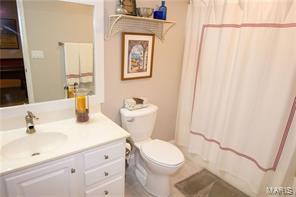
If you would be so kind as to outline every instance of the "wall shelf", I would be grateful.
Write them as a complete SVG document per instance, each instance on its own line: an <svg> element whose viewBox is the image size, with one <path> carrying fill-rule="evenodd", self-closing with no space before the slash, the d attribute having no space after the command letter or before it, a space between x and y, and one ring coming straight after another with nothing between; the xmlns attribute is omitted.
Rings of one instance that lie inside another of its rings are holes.
<svg viewBox="0 0 296 197"><path fill-rule="evenodd" d="M125 15L110 15L109 18L109 23L108 32L105 39L109 39L116 34L123 31L138 31L139 29L143 29L147 31L155 34L159 39L163 41L167 32L176 24L174 21L161 20L150 18L141 17Z"/></svg>

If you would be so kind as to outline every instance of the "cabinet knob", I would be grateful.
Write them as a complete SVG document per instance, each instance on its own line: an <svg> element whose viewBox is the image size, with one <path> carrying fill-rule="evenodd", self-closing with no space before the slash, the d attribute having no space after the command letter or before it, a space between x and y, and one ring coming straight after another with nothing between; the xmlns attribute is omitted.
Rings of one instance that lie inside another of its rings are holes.
<svg viewBox="0 0 296 197"><path fill-rule="evenodd" d="M71 167L71 172L72 174L76 172L76 169L72 168Z"/></svg>
<svg viewBox="0 0 296 197"><path fill-rule="evenodd" d="M104 172L105 176L108 176L110 174L108 172Z"/></svg>
<svg viewBox="0 0 296 197"><path fill-rule="evenodd" d="M109 156L108 155L104 155L104 157L105 159L109 159Z"/></svg>
<svg viewBox="0 0 296 197"><path fill-rule="evenodd" d="M106 189L104 192L105 195L108 195L109 193Z"/></svg>

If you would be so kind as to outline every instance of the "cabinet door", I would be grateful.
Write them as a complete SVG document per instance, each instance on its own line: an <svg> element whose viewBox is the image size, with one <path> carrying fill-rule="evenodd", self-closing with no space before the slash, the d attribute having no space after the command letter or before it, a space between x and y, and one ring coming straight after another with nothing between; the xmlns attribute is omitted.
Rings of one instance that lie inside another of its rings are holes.
<svg viewBox="0 0 296 197"><path fill-rule="evenodd" d="M42 197L40 196L48 197L46 196L55 197L70 197L73 190L75 186L74 184L75 176L74 168L73 168L75 161L73 157L68 159L59 161L49 164L37 169L33 169L29 171L17 173L16 175L8 176L5 180L7 187L8 196L11 197L21 196L22 197Z"/></svg>

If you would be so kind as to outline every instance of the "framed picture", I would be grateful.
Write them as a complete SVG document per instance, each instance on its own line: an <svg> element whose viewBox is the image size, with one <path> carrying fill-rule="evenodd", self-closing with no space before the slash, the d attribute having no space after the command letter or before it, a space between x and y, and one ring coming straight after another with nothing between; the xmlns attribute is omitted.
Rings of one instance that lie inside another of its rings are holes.
<svg viewBox="0 0 296 197"><path fill-rule="evenodd" d="M15 19L0 18L0 49L17 49L19 48L18 39L18 35L16 21Z"/></svg>
<svg viewBox="0 0 296 197"><path fill-rule="evenodd" d="M137 16L135 15L137 15L136 10L136 0L121 0L122 2L123 7L128 13L126 14L131 15Z"/></svg>
<svg viewBox="0 0 296 197"><path fill-rule="evenodd" d="M122 32L122 66L121 79L126 80L144 78L152 78L152 69L153 59L155 34L132 33Z"/></svg>

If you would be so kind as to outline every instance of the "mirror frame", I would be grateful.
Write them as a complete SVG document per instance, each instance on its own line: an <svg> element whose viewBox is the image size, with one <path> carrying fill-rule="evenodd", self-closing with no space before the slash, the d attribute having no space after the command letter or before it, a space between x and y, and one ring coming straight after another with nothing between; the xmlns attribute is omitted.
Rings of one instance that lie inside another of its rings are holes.
<svg viewBox="0 0 296 197"><path fill-rule="evenodd" d="M27 79L27 77L31 77L30 66L30 53L28 47L28 43L26 35L26 28L25 24L23 4L23 0L17 0L17 7L20 30L21 39L23 55L27 85L29 100L30 104L18 105L7 107L0 108L0 117L23 116L27 110L32 110L39 111L39 109L43 111L62 110L74 108L74 98L68 99L62 99L36 103L31 103L35 101L34 100L32 88L32 81ZM94 8L93 17L94 53L95 95L91 95L89 98L90 106L94 106L104 102L104 0L58 0L61 1L69 2L87 5L92 5Z"/></svg>

